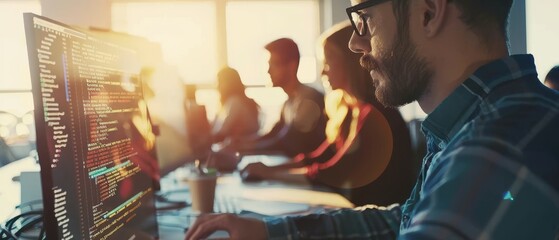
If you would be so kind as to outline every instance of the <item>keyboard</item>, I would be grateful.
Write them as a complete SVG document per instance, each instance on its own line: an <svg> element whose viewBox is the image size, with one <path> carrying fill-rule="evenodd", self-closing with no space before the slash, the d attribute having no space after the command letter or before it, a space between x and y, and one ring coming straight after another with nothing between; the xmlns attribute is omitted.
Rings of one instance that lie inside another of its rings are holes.
<svg viewBox="0 0 559 240"><path fill-rule="evenodd" d="M219 213L230 213L237 214L241 213L240 203L239 199L233 196L225 194L221 194L217 193L216 196L214 203L214 212Z"/></svg>

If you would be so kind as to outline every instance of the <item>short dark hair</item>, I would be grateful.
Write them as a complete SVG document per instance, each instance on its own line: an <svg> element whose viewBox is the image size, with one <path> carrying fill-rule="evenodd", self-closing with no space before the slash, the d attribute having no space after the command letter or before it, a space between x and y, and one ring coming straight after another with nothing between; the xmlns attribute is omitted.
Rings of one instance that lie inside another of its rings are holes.
<svg viewBox="0 0 559 240"><path fill-rule="evenodd" d="M297 45L292 39L288 38L282 38L271 42L266 45L265 49L269 51L271 55L277 56L283 61L287 62L291 62L293 61L299 64L300 57L300 53Z"/></svg>
<svg viewBox="0 0 559 240"><path fill-rule="evenodd" d="M490 40L494 31L498 30L503 38L503 39L507 39L507 35L508 17L512 6L513 0L448 0L448 2L456 5L461 12L461 20L486 42ZM404 22L403 24L408 24L409 8L409 0L393 0L394 4L394 9L397 19Z"/></svg>
<svg viewBox="0 0 559 240"><path fill-rule="evenodd" d="M550 82L556 86L559 86L559 65L558 65L554 67L548 72L548 73L545 78L545 82Z"/></svg>

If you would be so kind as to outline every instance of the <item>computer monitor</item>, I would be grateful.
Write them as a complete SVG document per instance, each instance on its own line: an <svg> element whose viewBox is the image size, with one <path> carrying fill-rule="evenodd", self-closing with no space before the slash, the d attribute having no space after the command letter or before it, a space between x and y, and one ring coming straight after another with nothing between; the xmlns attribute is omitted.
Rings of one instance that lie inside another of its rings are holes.
<svg viewBox="0 0 559 240"><path fill-rule="evenodd" d="M157 151L157 157L159 164L160 172L162 176L167 174L186 163L194 161L196 157L190 147L189 142L191 130L187 128L187 112L185 112L185 101L184 83L179 75L177 67L167 64L163 58L163 53L160 44L149 40L143 37L122 32L108 31L104 29L89 28L81 30L97 38L138 50L140 62L144 66L141 71L142 81L144 85L144 98L147 102L153 124L156 125L158 135L156 139Z"/></svg>
<svg viewBox="0 0 559 240"><path fill-rule="evenodd" d="M34 100L38 152L41 171L44 211L44 225L46 229L47 239L152 239L157 238L158 231L154 203L154 180L159 176L154 146L155 138L143 94L140 73L142 67L134 50L104 41L60 23L37 15L26 13L24 16Z"/></svg>

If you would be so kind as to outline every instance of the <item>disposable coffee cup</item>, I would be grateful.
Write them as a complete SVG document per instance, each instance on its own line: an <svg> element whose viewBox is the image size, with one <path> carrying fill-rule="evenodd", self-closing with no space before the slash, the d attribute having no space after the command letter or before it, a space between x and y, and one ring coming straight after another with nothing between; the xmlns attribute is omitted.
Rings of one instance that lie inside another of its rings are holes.
<svg viewBox="0 0 559 240"><path fill-rule="evenodd" d="M213 212L213 208L214 204L217 176L214 172L214 174L208 174L202 175L196 174L192 174L189 176L187 181L189 186L192 204L192 211L199 213L209 213Z"/></svg>

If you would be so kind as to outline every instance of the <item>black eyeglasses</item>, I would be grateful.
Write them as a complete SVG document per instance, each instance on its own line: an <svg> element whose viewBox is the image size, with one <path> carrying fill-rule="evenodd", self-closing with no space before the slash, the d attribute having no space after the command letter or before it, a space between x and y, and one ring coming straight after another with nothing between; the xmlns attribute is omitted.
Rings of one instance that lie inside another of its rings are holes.
<svg viewBox="0 0 559 240"><path fill-rule="evenodd" d="M355 32L359 36L364 36L367 32L368 27L367 24L367 19L369 16L363 14L362 10L384 2L391 1L389 0L370 0L358 4L354 6L346 8L346 12L350 20Z"/></svg>

